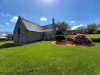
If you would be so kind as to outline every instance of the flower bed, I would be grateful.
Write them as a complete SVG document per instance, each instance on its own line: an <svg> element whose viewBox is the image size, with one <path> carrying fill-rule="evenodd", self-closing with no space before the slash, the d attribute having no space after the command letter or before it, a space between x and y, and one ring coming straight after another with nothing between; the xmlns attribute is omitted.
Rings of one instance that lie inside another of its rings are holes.
<svg viewBox="0 0 100 75"><path fill-rule="evenodd" d="M71 36L67 36L66 39L68 41L73 41L73 37Z"/></svg>
<svg viewBox="0 0 100 75"><path fill-rule="evenodd" d="M83 34L77 34L74 38L70 36L66 37L66 41L54 41L51 43L58 45L62 45L75 46L92 46L92 40L88 38Z"/></svg>
<svg viewBox="0 0 100 75"><path fill-rule="evenodd" d="M84 44L76 44L70 41L60 42L52 41L52 44L56 45L67 46L88 46L86 47L90 46L94 46L91 44L92 45Z"/></svg>

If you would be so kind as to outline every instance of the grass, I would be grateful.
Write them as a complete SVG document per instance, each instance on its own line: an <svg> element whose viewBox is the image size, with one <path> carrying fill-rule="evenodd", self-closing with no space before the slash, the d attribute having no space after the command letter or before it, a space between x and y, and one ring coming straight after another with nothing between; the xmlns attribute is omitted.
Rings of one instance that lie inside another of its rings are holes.
<svg viewBox="0 0 100 75"><path fill-rule="evenodd" d="M100 34L87 34L86 36L90 38L100 38ZM76 35L72 35L70 36L74 36Z"/></svg>
<svg viewBox="0 0 100 75"><path fill-rule="evenodd" d="M11 42L8 41L4 42L0 42L0 75L100 75L100 43L95 43L95 46L89 47L76 47L64 46L60 46L52 45L51 42L47 41L46 42L44 41L31 44L22 46L18 45L11 44L13 43ZM95 35L87 35L90 37L98 37ZM99 35L98 36L99 38Z"/></svg>
<svg viewBox="0 0 100 75"><path fill-rule="evenodd" d="M95 43L95 46L91 47L76 47L58 46L52 45L50 41L46 42L45 41L43 42L39 42L23 46L17 46L9 47L9 43L7 42L0 42L0 45L7 43L8 43L8 47L6 48L1 48L0 51L0 75L100 75L100 45L99 43Z"/></svg>
<svg viewBox="0 0 100 75"><path fill-rule="evenodd" d="M100 34L88 34L87 37L92 38L100 38Z"/></svg>

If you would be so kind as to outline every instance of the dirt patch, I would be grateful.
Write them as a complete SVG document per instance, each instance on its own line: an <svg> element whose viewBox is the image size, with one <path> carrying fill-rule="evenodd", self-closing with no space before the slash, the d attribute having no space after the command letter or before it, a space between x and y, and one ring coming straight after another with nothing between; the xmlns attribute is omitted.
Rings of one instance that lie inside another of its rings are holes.
<svg viewBox="0 0 100 75"><path fill-rule="evenodd" d="M70 41L63 42L59 42L53 41L51 43L55 45L59 45L70 46L90 46L92 45L84 44L75 44Z"/></svg>

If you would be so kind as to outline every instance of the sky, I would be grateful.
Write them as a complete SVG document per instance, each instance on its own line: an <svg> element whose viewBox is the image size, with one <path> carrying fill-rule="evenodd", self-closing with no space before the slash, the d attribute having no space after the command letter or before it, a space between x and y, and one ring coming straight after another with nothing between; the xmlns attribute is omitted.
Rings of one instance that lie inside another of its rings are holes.
<svg viewBox="0 0 100 75"><path fill-rule="evenodd" d="M87 24L94 23L100 24L100 0L0 0L0 32L13 32L16 22L18 18L18 16L20 16L29 20L33 22L37 23L41 25L45 25L53 23L52 22L52 19L54 16L55 20L56 21L64 21L68 23L69 23L69 24L72 28L73 29L74 29L81 26L86 26Z"/></svg>

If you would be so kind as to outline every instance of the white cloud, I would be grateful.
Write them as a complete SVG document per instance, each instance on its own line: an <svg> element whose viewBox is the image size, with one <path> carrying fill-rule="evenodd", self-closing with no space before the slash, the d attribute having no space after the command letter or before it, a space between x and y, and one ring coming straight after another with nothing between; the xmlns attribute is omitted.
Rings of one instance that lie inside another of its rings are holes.
<svg viewBox="0 0 100 75"><path fill-rule="evenodd" d="M76 22L74 21L69 22L72 24Z"/></svg>
<svg viewBox="0 0 100 75"><path fill-rule="evenodd" d="M41 17L40 20L42 21L46 21L49 20L45 17Z"/></svg>
<svg viewBox="0 0 100 75"><path fill-rule="evenodd" d="M10 25L9 21L8 23L7 21L6 25Z"/></svg>
<svg viewBox="0 0 100 75"><path fill-rule="evenodd" d="M5 13L4 15L4 13L0 13L1 16L6 17L10 17L12 16L8 13Z"/></svg>
<svg viewBox="0 0 100 75"><path fill-rule="evenodd" d="M9 21L13 22L17 22L18 18L17 16L13 16L11 20Z"/></svg>
<svg viewBox="0 0 100 75"><path fill-rule="evenodd" d="M71 30L74 30L78 28L79 27L83 26L83 24L82 24L75 26L71 27Z"/></svg>

